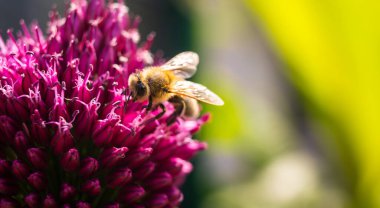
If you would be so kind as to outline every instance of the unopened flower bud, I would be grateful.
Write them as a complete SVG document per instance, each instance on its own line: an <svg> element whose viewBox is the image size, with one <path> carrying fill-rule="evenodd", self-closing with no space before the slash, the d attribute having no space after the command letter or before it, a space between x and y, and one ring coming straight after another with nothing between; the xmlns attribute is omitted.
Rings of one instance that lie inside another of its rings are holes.
<svg viewBox="0 0 380 208"><path fill-rule="evenodd" d="M73 186L66 183L62 185L60 192L60 196L62 200L67 200L74 196L76 192L75 186L74 188Z"/></svg>
<svg viewBox="0 0 380 208"><path fill-rule="evenodd" d="M113 147L105 150L104 151L100 157L101 164L106 168L109 168L115 166L121 159L125 158L125 154L128 150L128 148L127 147L115 148L117 147Z"/></svg>
<svg viewBox="0 0 380 208"><path fill-rule="evenodd" d="M177 206L181 201L182 203L183 198L183 194L182 193L177 187L173 186L169 188L165 191L165 192L168 197L169 200L172 206Z"/></svg>
<svg viewBox="0 0 380 208"><path fill-rule="evenodd" d="M21 153L24 153L28 147L29 146L27 138L26 138L24 133L22 131L18 131L15 136L14 141L15 144L14 144L17 151Z"/></svg>
<svg viewBox="0 0 380 208"><path fill-rule="evenodd" d="M95 159L91 157L88 157L83 160L81 164L80 173L81 176L86 177L90 176L96 172L98 170L99 166L98 161Z"/></svg>
<svg viewBox="0 0 380 208"><path fill-rule="evenodd" d="M42 149L38 148L29 148L27 151L27 155L28 159L33 166L37 169L43 169L47 168L48 164L49 157L48 159L47 155Z"/></svg>
<svg viewBox="0 0 380 208"><path fill-rule="evenodd" d="M61 159L61 164L64 170L70 172L74 171L79 168L80 163L79 152L77 149L73 148L69 150L64 154L63 155Z"/></svg>
<svg viewBox="0 0 380 208"><path fill-rule="evenodd" d="M24 163L19 160L14 160L12 164L12 171L15 176L19 179L26 179L26 178L29 174L29 169L25 163Z"/></svg>
<svg viewBox="0 0 380 208"><path fill-rule="evenodd" d="M29 193L31 194L26 195L24 199L24 201L28 207L35 208L41 207L40 206L40 198L38 194L34 193Z"/></svg>
<svg viewBox="0 0 380 208"><path fill-rule="evenodd" d="M118 121L118 119L107 119L105 120L98 120L96 124L95 125L95 129L93 133L94 144L95 143L99 148L110 143L112 138L113 129L115 125Z"/></svg>
<svg viewBox="0 0 380 208"><path fill-rule="evenodd" d="M119 198L123 201L128 204L135 202L144 197L146 193L143 187L142 187L138 185L130 185L128 186L123 188L121 192L119 192Z"/></svg>
<svg viewBox="0 0 380 208"><path fill-rule="evenodd" d="M166 170L168 172L173 176L175 176L179 174L187 174L191 172L192 168L192 166L190 162L187 162L187 161L180 158L174 157L175 158L170 158L167 162L163 164L162 169Z"/></svg>
<svg viewBox="0 0 380 208"><path fill-rule="evenodd" d="M189 160L191 158L198 152L207 148L207 144L202 142L203 143L194 143L190 142L192 143L187 143L183 145L177 149L176 150L176 155L181 158L185 160Z"/></svg>
<svg viewBox="0 0 380 208"><path fill-rule="evenodd" d="M41 190L45 189L47 182L45 176L40 172L35 172L30 175L29 175L27 179L30 185L31 184L35 189L39 190Z"/></svg>
<svg viewBox="0 0 380 208"><path fill-rule="evenodd" d="M156 194L152 196L151 196L147 203L147 206L151 208L162 208L166 206L169 202L168 197L164 194Z"/></svg>
<svg viewBox="0 0 380 208"><path fill-rule="evenodd" d="M58 155L62 154L74 146L74 140L72 135L69 130L63 130L62 132L58 131L52 139L51 141L51 145L56 155Z"/></svg>
<svg viewBox="0 0 380 208"><path fill-rule="evenodd" d="M99 179L92 179L85 182L84 183L81 188L82 191L89 194L90 195L94 196L100 194L101 190L100 182Z"/></svg>
<svg viewBox="0 0 380 208"><path fill-rule="evenodd" d="M131 180L132 176L132 171L128 168L124 168L117 170L109 175L107 180L107 184L110 188L121 187L123 186Z"/></svg>
<svg viewBox="0 0 380 208"><path fill-rule="evenodd" d="M156 166L157 165L153 162L149 161L140 166L136 169L135 170L133 176L140 180L144 179L150 175L155 170Z"/></svg>
<svg viewBox="0 0 380 208"><path fill-rule="evenodd" d="M153 176L147 181L146 186L154 190L157 189L158 189L171 185L173 181L172 177L169 173L165 172L164 172L153 175Z"/></svg>
<svg viewBox="0 0 380 208"><path fill-rule="evenodd" d="M127 157L128 165L131 167L135 167L142 164L144 162L150 157L153 151L153 149L151 148L140 148L128 154Z"/></svg>
<svg viewBox="0 0 380 208"><path fill-rule="evenodd" d="M43 199L43 204L42 208L58 208L57 203L53 196L49 194Z"/></svg>

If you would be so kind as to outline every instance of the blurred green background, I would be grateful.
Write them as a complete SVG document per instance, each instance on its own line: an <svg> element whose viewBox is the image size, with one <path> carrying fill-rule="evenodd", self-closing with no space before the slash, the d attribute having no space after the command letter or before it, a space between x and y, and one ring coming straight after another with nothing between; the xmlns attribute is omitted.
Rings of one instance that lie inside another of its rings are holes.
<svg viewBox="0 0 380 208"><path fill-rule="evenodd" d="M187 208L307 208L346 207L353 208L380 207L380 23L380 1L365 0L215 0L126 0L132 14L142 16L141 32L143 37L153 30L158 34L152 51L162 50L167 59L184 50L194 50L200 54L201 60L198 73L193 80L204 84L221 96L226 104L222 107L203 105L204 111L212 112L212 119L196 137L209 142L209 149L194 159L195 169L184 187L186 197L182 207ZM3 37L7 28L19 29L18 21L22 18L29 23L35 18L43 27L48 18L47 13L55 2L62 15L64 2L56 0L22 0L4 1L0 2L0 25Z"/></svg>

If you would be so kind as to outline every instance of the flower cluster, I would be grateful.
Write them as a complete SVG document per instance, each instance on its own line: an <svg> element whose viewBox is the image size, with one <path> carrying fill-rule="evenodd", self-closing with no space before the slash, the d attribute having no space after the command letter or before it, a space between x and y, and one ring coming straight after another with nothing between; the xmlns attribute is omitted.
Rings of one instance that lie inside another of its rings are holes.
<svg viewBox="0 0 380 208"><path fill-rule="evenodd" d="M142 103L134 103L126 98L128 76L136 70L148 65L161 64L162 60L152 55L149 50L153 40L153 35L149 35L145 43L139 45L138 18L131 18L128 13L128 8L122 3L106 3L102 0L72 0L64 17L60 18L56 11L51 11L46 38L36 24L29 28L21 21L22 31L16 36L8 30L8 41L3 41L0 37L0 207L76 207L80 208L93 207L150 207L154 208L178 206L183 197L178 187L193 168L189 161L197 152L205 148L207 144L191 139L193 135L207 119L207 115L195 120L184 120L180 118L173 124L168 126L165 121L173 111L173 106L165 102L167 113L158 120L152 119L160 110L146 112Z"/></svg>

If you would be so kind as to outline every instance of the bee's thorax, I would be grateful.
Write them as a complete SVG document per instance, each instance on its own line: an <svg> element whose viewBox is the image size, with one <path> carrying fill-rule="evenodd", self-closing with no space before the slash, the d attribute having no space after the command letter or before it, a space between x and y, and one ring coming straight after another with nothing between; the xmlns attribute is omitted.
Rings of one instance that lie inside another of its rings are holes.
<svg viewBox="0 0 380 208"><path fill-rule="evenodd" d="M151 96L154 103L159 103L168 100L171 95L170 90L172 86L176 79L172 72L170 71L164 71L158 67L150 67L142 72L142 77L144 82L149 86L150 92L150 96Z"/></svg>

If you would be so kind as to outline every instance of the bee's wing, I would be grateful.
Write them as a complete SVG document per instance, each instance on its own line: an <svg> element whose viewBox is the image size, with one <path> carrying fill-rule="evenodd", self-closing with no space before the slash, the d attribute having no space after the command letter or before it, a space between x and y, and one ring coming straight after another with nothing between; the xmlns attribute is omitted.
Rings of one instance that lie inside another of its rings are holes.
<svg viewBox="0 0 380 208"><path fill-rule="evenodd" d="M184 80L182 81L177 81L174 85L170 92L180 95L189 97L207 103L215 105L224 105L224 101L217 95L211 91L206 87L200 84L195 83L190 81L186 81Z"/></svg>
<svg viewBox="0 0 380 208"><path fill-rule="evenodd" d="M177 55L164 64L160 67L164 70L168 70L173 71L175 75L184 79L190 78L191 76L195 74L199 60L199 56L195 52L191 52L189 51L187 52L183 52Z"/></svg>

